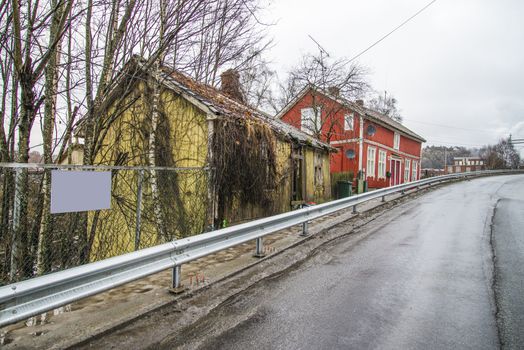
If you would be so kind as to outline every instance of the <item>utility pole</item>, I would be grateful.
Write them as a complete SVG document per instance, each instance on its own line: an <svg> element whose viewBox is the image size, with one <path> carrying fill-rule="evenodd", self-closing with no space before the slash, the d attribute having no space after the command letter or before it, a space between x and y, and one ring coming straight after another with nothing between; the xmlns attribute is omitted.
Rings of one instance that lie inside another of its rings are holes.
<svg viewBox="0 0 524 350"><path fill-rule="evenodd" d="M444 153L445 157L444 158L444 173L447 174L447 149L445 146Z"/></svg>

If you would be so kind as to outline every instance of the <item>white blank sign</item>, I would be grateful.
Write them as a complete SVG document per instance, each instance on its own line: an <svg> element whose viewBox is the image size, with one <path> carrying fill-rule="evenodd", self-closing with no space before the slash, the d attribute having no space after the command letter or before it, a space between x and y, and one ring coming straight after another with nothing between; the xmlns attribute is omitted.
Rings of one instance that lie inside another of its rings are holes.
<svg viewBox="0 0 524 350"><path fill-rule="evenodd" d="M111 193L111 171L102 172L86 171L70 171L52 170L51 175L51 214L106 209L110 209Z"/></svg>

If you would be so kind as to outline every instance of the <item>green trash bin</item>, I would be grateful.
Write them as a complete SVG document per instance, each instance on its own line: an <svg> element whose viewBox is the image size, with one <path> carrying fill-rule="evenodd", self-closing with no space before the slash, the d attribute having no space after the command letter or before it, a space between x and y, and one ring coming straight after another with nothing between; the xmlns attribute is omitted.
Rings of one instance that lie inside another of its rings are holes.
<svg viewBox="0 0 524 350"><path fill-rule="evenodd" d="M337 181L337 199L343 198L351 196L352 188L352 183L349 181Z"/></svg>

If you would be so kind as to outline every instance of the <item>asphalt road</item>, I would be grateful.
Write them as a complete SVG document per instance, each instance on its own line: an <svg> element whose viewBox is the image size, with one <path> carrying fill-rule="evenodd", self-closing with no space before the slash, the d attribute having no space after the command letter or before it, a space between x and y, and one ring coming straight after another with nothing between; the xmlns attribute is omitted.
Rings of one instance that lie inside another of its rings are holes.
<svg viewBox="0 0 524 350"><path fill-rule="evenodd" d="M354 234L362 237L356 242L346 237L330 243L301 265L270 280L264 280L232 298L211 313L195 327L195 333L206 341L194 342L191 338L167 340L162 346L166 348L182 347L187 348L197 347L214 349L488 349L524 347L524 176L500 176L473 180L446 186L392 210ZM233 325L227 332L214 333L213 328L225 322Z"/></svg>

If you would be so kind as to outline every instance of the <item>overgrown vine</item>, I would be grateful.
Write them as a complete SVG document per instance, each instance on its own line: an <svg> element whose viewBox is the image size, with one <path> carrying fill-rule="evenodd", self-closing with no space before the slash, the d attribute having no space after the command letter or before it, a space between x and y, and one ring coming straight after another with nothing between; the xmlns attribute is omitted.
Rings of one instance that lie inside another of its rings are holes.
<svg viewBox="0 0 524 350"><path fill-rule="evenodd" d="M249 204L259 206L270 212L274 201L273 192L278 183L277 168L276 141L274 132L267 125L248 119L229 119L219 120L215 128L215 135L213 143L213 168L215 169L214 184L217 190L218 210L216 222L220 225L226 217L227 211L231 209L235 200L241 205Z"/></svg>

